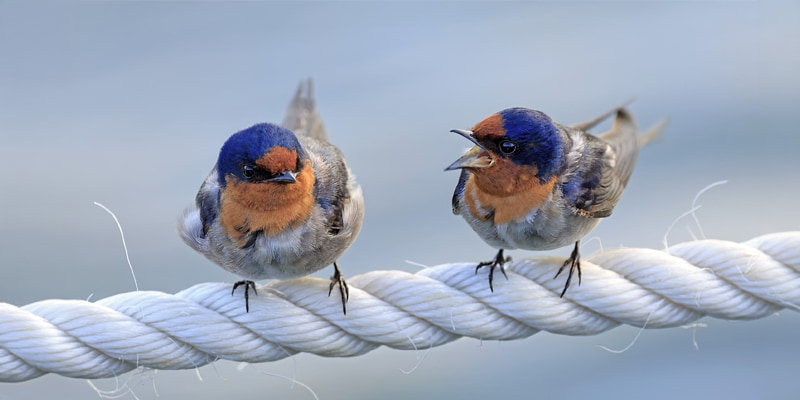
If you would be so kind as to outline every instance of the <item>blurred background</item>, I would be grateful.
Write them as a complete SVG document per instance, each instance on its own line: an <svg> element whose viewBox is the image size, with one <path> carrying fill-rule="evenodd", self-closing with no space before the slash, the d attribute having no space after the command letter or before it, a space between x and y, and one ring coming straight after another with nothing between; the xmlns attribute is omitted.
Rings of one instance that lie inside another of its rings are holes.
<svg viewBox="0 0 800 400"><path fill-rule="evenodd" d="M672 244L698 237L743 241L765 233L799 229L800 163L800 2L297 2L0 2L0 301L22 306L45 298L98 299L134 289L116 226L95 200L113 209L122 224L140 288L174 293L197 283L238 279L187 248L176 235L175 223L214 164L220 147L229 134L261 121L279 122L299 80L314 77L319 108L333 142L344 152L364 191L367 215L360 237L339 262L347 278L375 269L419 270L405 260L426 264L486 260L494 254L449 207L458 173L442 171L469 146L449 129L468 128L494 112L513 105L537 108L563 124L583 121L635 96L632 111L642 129L668 115L672 121L662 140L642 150L636 172L615 213L586 238L583 255L621 247L660 247L669 226L692 206L694 195L711 183L728 179L699 198L701 231L689 217L679 220L667 238ZM633 341L639 329L623 327L592 337L570 337L541 333L521 341L495 342L464 339L420 354L383 348L352 359L330 359L303 354L277 362L245 367L224 360L197 370L129 373L119 379L92 381L97 387L123 399L314 398L295 379L311 388L322 399L501 398L794 398L798 392L800 314L788 310L758 321L738 322L704 319L696 327L644 331L629 350L618 355L599 348L623 349ZM0 383L0 399L89 399L99 397L86 381L50 375L23 383ZM569 247L545 253L511 251L516 259L546 254L567 257ZM315 275L327 279L330 267Z"/></svg>

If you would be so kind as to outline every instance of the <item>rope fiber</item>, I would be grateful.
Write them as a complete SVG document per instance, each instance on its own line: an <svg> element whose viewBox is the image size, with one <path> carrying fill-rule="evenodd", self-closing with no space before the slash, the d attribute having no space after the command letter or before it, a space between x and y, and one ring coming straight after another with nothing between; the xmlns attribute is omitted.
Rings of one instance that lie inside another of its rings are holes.
<svg viewBox="0 0 800 400"><path fill-rule="evenodd" d="M375 271L349 278L350 296L347 315L343 315L339 297L328 297L328 280L308 277L290 281L273 281L258 287L258 294L250 298L250 313L246 313L241 293L231 296L231 283L200 283L174 295L153 291L121 293L95 302L76 300L44 300L20 307L0 302L0 382L20 382L50 373L89 379L112 377L139 367L155 369L191 369L222 359L255 363L278 360L302 351L328 357L349 357L364 354L382 345L404 350L442 345L464 336L489 340L513 340L527 337L542 330L564 335L594 335L624 324L652 329L687 325L706 315L723 319L758 319L784 308L800 309L800 231L763 235L743 243L714 240L699 240L669 247L669 252L632 248L603 252L582 261L583 280L560 298L564 278L552 279L564 259L539 257L514 262L507 267L508 279L496 279L491 293L484 270L475 273L475 263L455 263L426 268L415 274L398 271Z"/></svg>

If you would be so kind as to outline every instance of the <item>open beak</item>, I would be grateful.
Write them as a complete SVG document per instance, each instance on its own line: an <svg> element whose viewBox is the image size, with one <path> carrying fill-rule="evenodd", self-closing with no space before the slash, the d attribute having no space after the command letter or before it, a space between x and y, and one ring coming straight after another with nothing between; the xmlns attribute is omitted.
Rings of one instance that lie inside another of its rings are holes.
<svg viewBox="0 0 800 400"><path fill-rule="evenodd" d="M466 138L476 145L444 170L447 171L465 168L487 168L493 165L494 161L490 156L488 151L475 139L472 131L455 129L450 131Z"/></svg>
<svg viewBox="0 0 800 400"><path fill-rule="evenodd" d="M290 171L285 171L280 173L273 177L266 179L267 182L280 183L284 183L288 184L292 183L296 183L296 177L297 173Z"/></svg>

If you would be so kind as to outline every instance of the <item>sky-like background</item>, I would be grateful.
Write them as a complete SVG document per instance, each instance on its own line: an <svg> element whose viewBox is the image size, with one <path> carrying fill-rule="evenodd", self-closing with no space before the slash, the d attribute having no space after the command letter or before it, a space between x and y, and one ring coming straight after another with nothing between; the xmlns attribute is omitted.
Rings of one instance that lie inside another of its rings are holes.
<svg viewBox="0 0 800 400"><path fill-rule="evenodd" d="M703 187L720 180L730 181L703 194L697 212L705 237L741 241L766 233L800 229L800 156L800 3L796 2L324 2L0 2L0 301L20 305L51 298L97 299L134 289L114 221L93 201L114 209L121 222L141 289L175 292L201 282L237 279L182 244L175 231L176 221L215 162L220 146L231 133L261 121L279 122L299 80L314 77L319 108L333 142L344 152L364 191L367 215L360 237L339 262L347 277L378 269L419 270L405 260L426 264L485 260L494 254L449 207L458 173L442 171L469 146L449 129L469 127L498 110L516 105L542 110L561 123L580 122L634 96L638 99L630 108L642 128L668 115L672 121L662 140L643 150L630 184L614 214L587 237L583 255L625 246L661 248L665 232ZM644 331L629 351L615 355L598 346L623 349L639 332L626 326L592 337L569 337L540 333L522 341L496 342L465 339L431 350L413 374L402 374L419 363L415 352L381 349L354 359L328 359L306 354L238 370L237 363L223 361L197 370L123 375L134 394L121 392L126 399L314 398L306 389L273 375L292 377L312 388L321 399L499 398L795 398L798 392L800 314L787 310L759 321L736 322L703 318L701 327ZM90 399L98 397L85 381L50 375L24 383L0 384L0 399ZM701 234L691 219L681 219L668 238L673 244ZM112 391L114 380L98 380L96 386ZM511 251L515 259L543 254ZM567 257L569 248L545 253ZM329 277L330 268L315 275Z"/></svg>

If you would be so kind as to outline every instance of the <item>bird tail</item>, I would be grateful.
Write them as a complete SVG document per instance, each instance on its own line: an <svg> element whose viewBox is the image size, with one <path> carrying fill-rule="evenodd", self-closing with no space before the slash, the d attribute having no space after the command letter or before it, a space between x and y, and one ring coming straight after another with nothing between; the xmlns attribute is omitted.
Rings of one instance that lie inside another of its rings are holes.
<svg viewBox="0 0 800 400"><path fill-rule="evenodd" d="M582 131L587 131L591 129L608 118L615 115L618 111L623 109L635 101L635 98L631 98L602 114L590 120L586 121L576 124L572 125L572 127Z"/></svg>
<svg viewBox="0 0 800 400"><path fill-rule="evenodd" d="M665 118L660 120L651 126L648 130L644 132L638 137L638 142L640 148L648 144L661 138L662 133L669 123L669 118Z"/></svg>
<svg viewBox="0 0 800 400"><path fill-rule="evenodd" d="M617 109L617 114L610 131L599 136L605 140L611 145L617 156L616 165L616 169L618 176L624 187L627 183L632 173L638 157L639 149L645 145L658 138L667 125L668 121L666 118L656 123L645 132L640 134L635 122L629 112L625 108Z"/></svg>
<svg viewBox="0 0 800 400"><path fill-rule="evenodd" d="M610 131L609 131L598 136L603 139L613 148L616 155L616 170L621 182L626 185L635 165L637 159L640 146L638 144L638 129L634 120L630 113L624 108L618 108Z"/></svg>
<svg viewBox="0 0 800 400"><path fill-rule="evenodd" d="M622 110L625 111L625 108L633 102L635 97L624 102L604 113L590 120L572 125L572 127L583 131L587 131ZM661 134L668 124L669 122L669 118L664 118L656 123L638 137L638 147L640 148L656 140L660 139ZM628 114L625 118L631 118Z"/></svg>
<svg viewBox="0 0 800 400"><path fill-rule="evenodd" d="M309 78L308 80L300 82L293 98L290 102L287 108L282 125L297 135L301 135L315 138L322 141L329 142L328 136L321 118L317 110L313 94L313 81Z"/></svg>

